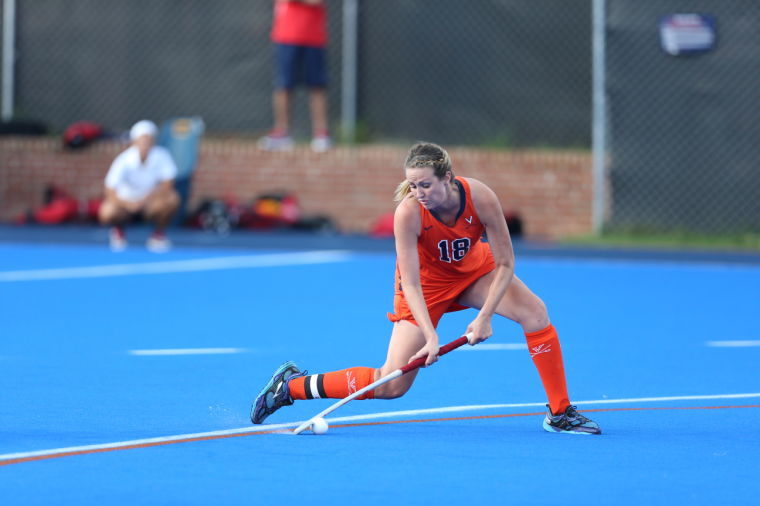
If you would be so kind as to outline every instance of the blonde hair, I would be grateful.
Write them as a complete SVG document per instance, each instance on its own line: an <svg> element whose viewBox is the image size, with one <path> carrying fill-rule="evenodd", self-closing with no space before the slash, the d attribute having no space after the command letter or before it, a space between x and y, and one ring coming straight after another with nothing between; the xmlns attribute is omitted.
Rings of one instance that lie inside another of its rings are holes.
<svg viewBox="0 0 760 506"><path fill-rule="evenodd" d="M410 149L404 164L404 169L429 167L433 169L434 175L440 179L444 178L447 172L451 172L453 178L454 176L451 161L449 156L445 149L436 144L427 142L416 142ZM405 198L411 191L409 182L405 179L397 187L394 194L394 201L399 202Z"/></svg>

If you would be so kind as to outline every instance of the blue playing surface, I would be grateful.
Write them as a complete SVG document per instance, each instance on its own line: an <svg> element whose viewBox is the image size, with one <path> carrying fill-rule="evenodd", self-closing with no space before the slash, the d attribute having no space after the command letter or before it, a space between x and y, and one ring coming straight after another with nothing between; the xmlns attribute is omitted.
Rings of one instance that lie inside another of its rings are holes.
<svg viewBox="0 0 760 506"><path fill-rule="evenodd" d="M379 366L383 362L391 327L385 315L392 303L394 257L391 251L322 252L314 257L283 249L181 247L158 257L137 246L115 255L101 245L0 243L0 393L0 504L388 504L454 504L483 502L491 504L748 504L757 502L760 474L756 461L760 446L756 423L760 401L760 337L754 321L760 310L760 264L723 261L565 256L518 255L516 273L545 301L561 337L571 398L604 428L602 437L554 435L541 430L544 394L517 324L496 317L490 346L453 352L420 374L412 390L399 400L354 401L327 417L332 426L326 436L237 433L233 429L250 428L249 403L279 364L288 359L315 373L355 366ZM301 401L272 415L266 423L285 424L306 420L335 401ZM470 310L446 315L438 329L443 343L458 338L476 313ZM180 442L91 453L91 446L176 436ZM153 350L200 350L198 354L139 355ZM50 452L73 446L83 454L54 456ZM187 441L194 434L212 432L210 439ZM30 461L30 453L39 451L44 458Z"/></svg>

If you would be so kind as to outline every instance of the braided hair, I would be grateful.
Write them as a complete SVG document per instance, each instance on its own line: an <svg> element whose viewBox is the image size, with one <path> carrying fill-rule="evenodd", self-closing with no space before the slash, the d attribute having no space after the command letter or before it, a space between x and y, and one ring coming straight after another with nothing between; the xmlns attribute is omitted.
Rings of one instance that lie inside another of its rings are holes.
<svg viewBox="0 0 760 506"><path fill-rule="evenodd" d="M445 149L436 144L427 142L416 142L410 149L404 165L404 169L411 168L421 168L428 167L432 168L435 176L441 179L445 176L447 172L452 172L452 179L453 177L452 164L449 156ZM397 186L394 196L394 201L399 202L405 198L411 191L409 182L405 179Z"/></svg>

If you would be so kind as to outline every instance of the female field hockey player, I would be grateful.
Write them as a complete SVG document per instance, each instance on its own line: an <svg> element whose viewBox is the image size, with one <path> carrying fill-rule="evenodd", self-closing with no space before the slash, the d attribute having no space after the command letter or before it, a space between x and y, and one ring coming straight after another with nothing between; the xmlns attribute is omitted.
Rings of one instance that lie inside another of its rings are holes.
<svg viewBox="0 0 760 506"><path fill-rule="evenodd" d="M602 434L599 426L576 410L569 400L559 339L556 331L550 322L545 304L514 273L514 254L502 208L494 192L483 183L475 179L454 176L449 156L443 148L433 143L417 143L410 149L404 166L406 178L397 188L395 198L398 204L393 218L397 257L394 313L387 315L394 324L385 364L381 368L357 367L322 374L308 375L290 361L280 366L255 400L251 409L251 422L258 424L282 406L291 405L296 400L319 398L343 398L418 358L425 357L426 367L436 362L440 342L435 328L444 313L474 307L480 311L465 331L472 334L471 344L482 342L492 335L491 316L498 314L514 321L522 327L532 359L538 371L549 401L543 427L548 432L586 434ZM390 399L400 397L409 390L418 372L413 371L361 395L359 399ZM488 242L480 240L485 232Z"/></svg>

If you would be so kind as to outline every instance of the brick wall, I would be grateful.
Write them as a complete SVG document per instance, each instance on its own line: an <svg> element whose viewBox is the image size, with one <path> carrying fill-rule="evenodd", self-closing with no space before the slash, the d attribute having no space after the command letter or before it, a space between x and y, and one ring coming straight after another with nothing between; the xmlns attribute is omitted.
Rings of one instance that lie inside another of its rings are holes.
<svg viewBox="0 0 760 506"><path fill-rule="evenodd" d="M337 148L325 154L314 154L306 146L287 153L270 153L259 151L251 139L220 139L206 138L203 142L191 198L191 209L203 198L233 195L245 203L263 192L285 190L295 193L306 215L328 214L344 232L365 232L379 216L393 210L392 194L398 182L403 178L402 165L408 146L371 145L354 148ZM480 179L490 185L499 197L505 210L519 212L524 220L526 236L554 238L589 233L591 229L591 157L587 152L538 150L514 152L453 147L449 149L456 174ZM81 200L100 197L104 175L112 160L125 147L117 142L103 141L81 151L63 150L58 139L7 137L0 139L0 221L8 222L24 212L41 204L45 186L50 183L58 184Z"/></svg>

